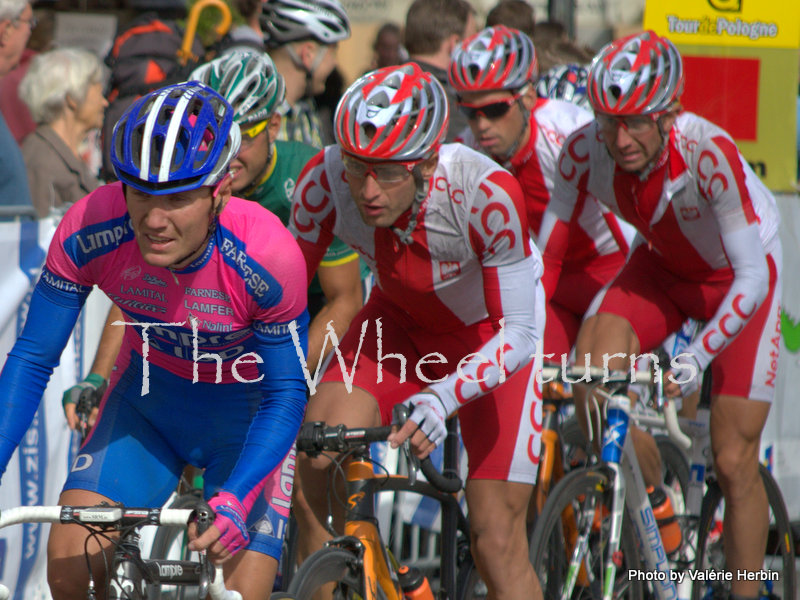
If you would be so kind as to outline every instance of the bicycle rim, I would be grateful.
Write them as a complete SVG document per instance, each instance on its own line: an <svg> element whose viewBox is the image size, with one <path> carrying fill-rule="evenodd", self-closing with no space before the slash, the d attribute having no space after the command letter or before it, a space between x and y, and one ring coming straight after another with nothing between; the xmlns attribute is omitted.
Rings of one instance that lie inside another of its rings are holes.
<svg viewBox="0 0 800 600"><path fill-rule="evenodd" d="M777 580L762 581L758 598L764 600L795 600L796 576L794 562L794 546L792 533L787 511L779 488L772 475L760 464L760 472L766 491L769 507L769 530L765 560L761 571L766 574L776 573ZM726 569L723 547L724 531L722 525L724 502L721 491L717 482L712 482L704 498L700 521L697 562L694 569L699 573L718 572ZM695 583L692 592L692 600L699 600L707 598L726 597L730 590L730 582L716 581Z"/></svg>
<svg viewBox="0 0 800 600"><path fill-rule="evenodd" d="M571 570L577 578L570 596L571 600L601 599L604 582L604 572L609 536L611 493L609 479L602 471L595 468L586 468L570 472L553 490L536 524L531 542L530 557L541 584L544 596L547 600L561 598ZM641 600L643 592L641 582L627 580L628 569L639 569L640 562L631 523L626 516L622 528L619 561L613 586L615 599ZM586 536L586 542L575 552L578 535ZM577 553L578 561L571 567L570 562Z"/></svg>
<svg viewBox="0 0 800 600"><path fill-rule="evenodd" d="M676 443L666 436L654 436L662 460L662 479L665 491L670 497L675 514L685 514L686 496L688 489L690 473L690 466L687 456Z"/></svg>
<svg viewBox="0 0 800 600"><path fill-rule="evenodd" d="M299 600L311 600L313 595L322 587L334 583L333 600L354 600L363 598L363 576L362 565L356 556L350 551L339 548L325 548L313 554L300 565L293 578L288 590L288 594ZM385 600L385 595L379 587L377 593L378 598Z"/></svg>

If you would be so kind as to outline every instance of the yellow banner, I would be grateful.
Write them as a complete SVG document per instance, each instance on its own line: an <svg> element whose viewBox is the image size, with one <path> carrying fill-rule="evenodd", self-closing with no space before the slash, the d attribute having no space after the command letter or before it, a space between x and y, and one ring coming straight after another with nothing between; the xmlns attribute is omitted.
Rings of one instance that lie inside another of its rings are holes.
<svg viewBox="0 0 800 600"><path fill-rule="evenodd" d="M647 0L644 27L668 38L675 43L683 56L686 83L682 100L685 108L707 118L729 132L750 164L769 188L776 191L793 190L796 183L797 160L795 133L797 86L798 79L797 50L800 45L800 0Z"/></svg>
<svg viewBox="0 0 800 600"><path fill-rule="evenodd" d="M800 2L795 0L683 0L653 1L647 0L644 23L645 29L653 29L661 35L666 35L677 44L750 47L797 48L800 44Z"/></svg>

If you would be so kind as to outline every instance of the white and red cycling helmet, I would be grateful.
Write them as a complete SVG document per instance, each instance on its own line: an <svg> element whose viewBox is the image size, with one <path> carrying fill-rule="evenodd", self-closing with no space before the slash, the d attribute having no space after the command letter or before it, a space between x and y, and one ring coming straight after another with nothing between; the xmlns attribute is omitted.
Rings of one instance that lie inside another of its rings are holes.
<svg viewBox="0 0 800 600"><path fill-rule="evenodd" d="M344 93L338 104L334 119L334 131L337 143L347 153L373 161L414 161L426 159L438 148L446 134L449 116L447 99L444 88L434 76L424 71L415 63L407 63L403 65L387 67L370 72L355 81Z"/></svg>
<svg viewBox="0 0 800 600"><path fill-rule="evenodd" d="M670 108L683 91L684 79L681 57L677 49L668 39L658 36L654 31L646 31L606 44L594 59L590 68L587 90L589 101L596 112L614 115L628 115L660 113Z"/></svg>
<svg viewBox="0 0 800 600"><path fill-rule="evenodd" d="M516 29L500 25L484 29L463 41L454 51L450 63L449 78L451 83L458 92L478 92L496 90L517 90L534 81L537 75L537 60L533 42L527 35Z"/></svg>

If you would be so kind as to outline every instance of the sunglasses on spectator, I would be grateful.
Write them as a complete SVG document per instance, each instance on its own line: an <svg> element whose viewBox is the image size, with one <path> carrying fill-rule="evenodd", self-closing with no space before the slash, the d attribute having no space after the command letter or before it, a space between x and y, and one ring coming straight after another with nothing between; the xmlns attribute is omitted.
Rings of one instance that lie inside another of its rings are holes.
<svg viewBox="0 0 800 600"><path fill-rule="evenodd" d="M636 135L643 134L649 131L656 122L660 115L643 115L613 116L601 113L596 115L596 120L600 128L604 133L613 134L621 127L625 129L629 134Z"/></svg>
<svg viewBox="0 0 800 600"><path fill-rule="evenodd" d="M373 162L367 162L360 160L353 156L343 152L342 155L342 160L346 174L350 178L362 180L371 175L378 183L398 183L406 179L422 161L403 162L399 161Z"/></svg>
<svg viewBox="0 0 800 600"><path fill-rule="evenodd" d="M521 91L511 97L498 101L482 104L473 104L464 102L459 99L458 107L468 120L476 120L481 115L490 120L498 119L506 115L512 107L522 95Z"/></svg>

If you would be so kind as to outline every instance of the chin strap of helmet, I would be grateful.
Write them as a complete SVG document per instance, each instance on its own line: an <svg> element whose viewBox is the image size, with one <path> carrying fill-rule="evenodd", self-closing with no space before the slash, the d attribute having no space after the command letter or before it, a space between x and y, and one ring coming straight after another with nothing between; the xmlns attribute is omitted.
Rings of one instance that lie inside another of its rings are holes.
<svg viewBox="0 0 800 600"><path fill-rule="evenodd" d="M516 102L519 107L523 120L523 126L519 134L504 156L497 156L497 158L507 163L516 154L520 147L530 124L531 110L526 109L521 96L526 91L527 85L518 91L520 97L516 99Z"/></svg>
<svg viewBox="0 0 800 600"><path fill-rule="evenodd" d="M665 131L662 124L661 117L657 117L656 122L661 140L661 144L658 151L654 156L652 160L647 163L638 173L640 180L646 179L652 172L663 164L666 159L668 151L669 131Z"/></svg>
<svg viewBox="0 0 800 600"><path fill-rule="evenodd" d="M402 230L396 227L392 228L395 233L403 244L410 245L413 241L412 236L413 232L417 225L420 208L428 195L430 184L429 179L425 179L420 171L419 166L415 166L412 172L415 184L415 191L414 200L410 208L410 217L406 228Z"/></svg>
<svg viewBox="0 0 800 600"><path fill-rule="evenodd" d="M246 188L237 193L244 198L248 197L252 194L269 178L268 175L274 166L276 159L275 148L267 129L266 134L268 151L264 167Z"/></svg>

